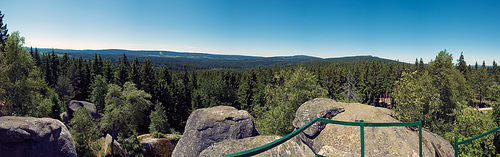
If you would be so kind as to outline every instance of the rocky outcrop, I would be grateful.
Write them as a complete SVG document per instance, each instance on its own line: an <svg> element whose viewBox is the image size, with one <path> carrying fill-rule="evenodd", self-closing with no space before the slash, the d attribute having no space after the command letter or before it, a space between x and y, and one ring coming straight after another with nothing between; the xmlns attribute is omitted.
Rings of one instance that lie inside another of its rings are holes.
<svg viewBox="0 0 500 157"><path fill-rule="evenodd" d="M0 156L12 156L16 157L33 156L66 156L75 157L77 156L71 135L65 125L61 122L57 120L49 118L19 117L11 116L0 117Z"/></svg>
<svg viewBox="0 0 500 157"><path fill-rule="evenodd" d="M84 107L89 111L92 117L96 120L101 118L101 117L97 111L96 106L90 102L82 101L81 101L72 100L67 102L66 106L68 110L69 115L71 115L69 119L71 119L74 112L75 112Z"/></svg>
<svg viewBox="0 0 500 157"><path fill-rule="evenodd" d="M297 129L305 125L315 118L317 117L320 118L330 119L340 113L345 111L344 109L338 106L336 102L330 99L320 98L315 99L306 102L299 107L296 112L295 118L293 122L293 126ZM297 142L303 142L310 146L314 145L313 140L325 127L327 123L322 123L316 122L308 128L296 136Z"/></svg>
<svg viewBox="0 0 500 157"><path fill-rule="evenodd" d="M258 135L253 122L252 117L247 111L241 110L237 110L236 108L228 106L218 106L214 107L195 110L188 118L184 133L177 144L173 152L173 156L183 156L190 157L199 155L199 153L213 144L228 139L241 139Z"/></svg>
<svg viewBox="0 0 500 157"><path fill-rule="evenodd" d="M270 143L281 138L280 136L256 136L254 137L250 137L242 139L229 139L212 145L200 153L200 157L206 157L225 156L229 154L235 153L251 149ZM297 144L296 142L290 140L277 146L271 149L261 153L255 156L261 156L263 157L272 156L295 157L302 157L315 156L311 149L304 145Z"/></svg>
<svg viewBox="0 0 500 157"><path fill-rule="evenodd" d="M68 111L61 113L60 116L61 119L64 124L68 125L69 124L70 116L68 112Z"/></svg>
<svg viewBox="0 0 500 157"><path fill-rule="evenodd" d="M121 146L116 140L112 140L112 136L108 134L107 134L105 139L104 148L105 155L106 157L111 156L115 155L114 156L126 157L127 155L126 151ZM110 143L113 141L113 144ZM113 149L113 152L110 150ZM113 147L113 148L110 147L114 146Z"/></svg>
<svg viewBox="0 0 500 157"><path fill-rule="evenodd" d="M176 142L170 140L166 138L155 138L150 134L147 134L139 136L137 138L141 139L141 144L144 149L145 147L146 153L145 151L145 156L172 156L172 153L175 147Z"/></svg>
<svg viewBox="0 0 500 157"><path fill-rule="evenodd" d="M418 156L418 129L412 129L405 127L365 127L365 156ZM305 136L309 134L306 132L304 136L297 137L300 141L311 142L310 146L316 154L327 156L360 156L360 126L347 126L343 125L327 124L326 127L314 136ZM326 99L319 101L316 99L311 101L321 102L324 105L329 104L340 108L344 108L345 111L334 116L331 120L348 121L356 121L363 120L366 122L399 122L390 116L391 110L384 108L379 108L367 105L355 103L341 103ZM438 136L425 130L423 133L423 156L434 156L437 154L444 156L454 156L453 148L449 142ZM305 104L312 103L307 101ZM313 115L316 113L308 113Z"/></svg>

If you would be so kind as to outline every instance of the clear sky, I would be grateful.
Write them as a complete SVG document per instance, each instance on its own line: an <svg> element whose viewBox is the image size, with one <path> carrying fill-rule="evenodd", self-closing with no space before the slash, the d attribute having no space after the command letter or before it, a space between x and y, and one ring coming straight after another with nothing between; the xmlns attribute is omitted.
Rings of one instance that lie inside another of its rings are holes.
<svg viewBox="0 0 500 157"><path fill-rule="evenodd" d="M468 64L485 61L487 65L491 65L493 60L500 61L500 1L479 1L389 0L368 0L364 1L352 0L335 1L307 0L302 1L256 0L180 0L176 1L164 0L159 1L99 0L31 0L0 0L0 9L5 16L4 20L10 32L18 30L26 39L26 46L45 48L80 49L119 49L142 50L165 50L185 52L198 52L218 54L235 54L257 56L279 56L300 54L326 58L361 55L370 55L413 63L416 58L422 58L427 62L434 58L440 50L446 49L453 55L455 62L462 51Z"/></svg>

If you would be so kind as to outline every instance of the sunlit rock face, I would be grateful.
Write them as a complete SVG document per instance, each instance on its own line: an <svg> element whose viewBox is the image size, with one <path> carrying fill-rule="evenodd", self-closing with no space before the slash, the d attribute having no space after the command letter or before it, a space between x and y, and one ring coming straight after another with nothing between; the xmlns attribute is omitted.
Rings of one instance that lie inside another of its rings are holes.
<svg viewBox="0 0 500 157"><path fill-rule="evenodd" d="M199 109L194 111L189 117L187 121L184 134L180 139L175 148L172 155L177 157L180 156L190 157L199 155L201 151L213 144L228 139L240 139L259 135L256 129L251 115L247 111L241 110L237 110L236 108L228 106L215 106L217 107Z"/></svg>
<svg viewBox="0 0 500 157"><path fill-rule="evenodd" d="M365 127L364 133L365 141L365 156L419 156L418 135L418 129L407 127ZM307 143L315 153L326 156L360 156L360 126L351 126L332 124L327 124L324 128L314 134L307 134L307 132L297 137L299 141L303 141ZM366 122L400 122L391 116L392 110L356 103L346 103L336 102L330 99L316 99L305 103L302 105L315 106L335 106L332 108L342 108L345 110L328 119L343 121L347 121L352 122L362 120ZM453 147L448 141L437 135L424 129L423 132L423 156L454 156L454 151ZM296 120L302 118L296 116ZM317 113L309 113L308 114L314 115ZM315 103L320 105L310 105Z"/></svg>

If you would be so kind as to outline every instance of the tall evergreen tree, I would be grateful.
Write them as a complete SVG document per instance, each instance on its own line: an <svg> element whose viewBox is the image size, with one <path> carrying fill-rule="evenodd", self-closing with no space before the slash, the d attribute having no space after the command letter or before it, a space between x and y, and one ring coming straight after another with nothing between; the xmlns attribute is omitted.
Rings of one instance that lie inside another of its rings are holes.
<svg viewBox="0 0 500 157"><path fill-rule="evenodd" d="M66 53L64 53L63 56L60 61L60 67L59 65L60 73L61 75L68 76L70 72L68 72L70 65L70 59L68 54Z"/></svg>
<svg viewBox="0 0 500 157"><path fill-rule="evenodd" d="M59 73L59 68L58 70L59 64L59 57L55 54L54 49L52 49L52 53L50 59L51 57L51 74L52 72L51 77L53 78L51 78L54 85L56 84L58 79Z"/></svg>
<svg viewBox="0 0 500 157"><path fill-rule="evenodd" d="M425 67L424 63L422 58L420 58L418 69L419 71L423 71Z"/></svg>
<svg viewBox="0 0 500 157"><path fill-rule="evenodd" d="M3 15L1 11L0 12L0 45L4 45L0 50L1 51L5 50L4 49L3 47L7 44L7 40L9 35L8 33L7 24L5 24L3 23L4 13Z"/></svg>
<svg viewBox="0 0 500 157"><path fill-rule="evenodd" d="M156 132L165 133L170 133L170 127L168 123L167 117L165 113L165 111L162 105L160 104L156 104L155 107L155 111L151 112L150 116L151 122L149 128L149 132L152 133Z"/></svg>
<svg viewBox="0 0 500 157"><path fill-rule="evenodd" d="M154 73L151 62L147 59L142 67L141 73L142 75L141 80L142 78L142 86L144 91L148 93L152 93L153 89L153 85L156 84L152 81L154 81Z"/></svg>
<svg viewBox="0 0 500 157"><path fill-rule="evenodd" d="M142 86L141 78L142 76L141 70L141 66L137 57L136 57L133 62L131 69L130 80L136 85L138 89L143 89Z"/></svg>
<svg viewBox="0 0 500 157"><path fill-rule="evenodd" d="M69 79L70 78L65 75L59 76L56 84L55 89L59 97L59 100L63 102L63 104L65 104L75 96L74 90Z"/></svg>
<svg viewBox="0 0 500 157"><path fill-rule="evenodd" d="M114 73L113 68L111 64L111 61L108 59L104 59L103 64L103 71L104 69L103 75L106 79L108 83L111 83L115 81Z"/></svg>
<svg viewBox="0 0 500 157"><path fill-rule="evenodd" d="M40 55L37 48L35 48L35 53L34 58L36 66L40 67L41 66L41 62Z"/></svg>
<svg viewBox="0 0 500 157"><path fill-rule="evenodd" d="M105 103L105 99L106 95L108 92L108 84L103 76L99 75L95 76L94 80L91 85L91 91L89 99L89 101L95 104L98 112L100 113L104 113Z"/></svg>
<svg viewBox="0 0 500 157"><path fill-rule="evenodd" d="M461 52L460 58L457 60L458 64L459 65L455 67L465 76L467 76L468 69L467 68L466 62L464 58L463 52Z"/></svg>
<svg viewBox="0 0 500 157"><path fill-rule="evenodd" d="M239 100L241 104L241 105L240 109L249 111L252 109L251 106L254 102L254 95L257 85L257 76L253 68L244 75L244 79L243 83L240 87L239 92Z"/></svg>
<svg viewBox="0 0 500 157"><path fill-rule="evenodd" d="M493 71L492 74L495 82L498 83L499 80L500 70L498 67L497 62L496 64L495 60L493 60L492 71Z"/></svg>
<svg viewBox="0 0 500 157"><path fill-rule="evenodd" d="M93 78L98 75L103 75L103 66L102 59L100 55L101 54L97 55L97 53L95 53L94 56L94 58L92 62L92 69L91 78Z"/></svg>
<svg viewBox="0 0 500 157"><path fill-rule="evenodd" d="M117 83L120 83L118 84L122 85L126 82L129 81L129 66L127 66L128 61L124 60L125 59L120 58L120 63L117 67L116 72L117 77L116 75ZM124 53L124 57L126 57L125 55Z"/></svg>

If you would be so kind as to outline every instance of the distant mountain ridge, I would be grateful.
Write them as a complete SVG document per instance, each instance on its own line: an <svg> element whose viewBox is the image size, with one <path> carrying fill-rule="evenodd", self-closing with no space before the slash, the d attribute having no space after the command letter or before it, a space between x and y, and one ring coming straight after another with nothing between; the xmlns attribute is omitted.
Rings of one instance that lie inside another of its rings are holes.
<svg viewBox="0 0 500 157"><path fill-rule="evenodd" d="M119 58L123 56L123 52L127 55L128 61L131 62L136 57L142 62L147 59L148 59L152 62L154 66L166 66L173 70L181 70L185 64L187 68L196 70L215 69L223 68L228 69L240 69L247 68L264 67L276 65L288 65L301 63L318 61L339 62L367 61L378 60L385 62L395 62L397 61L371 56L355 56L335 58L329 58L325 59L321 58L304 55L285 56L267 57L254 56L236 55L229 55L200 53L178 52L169 51L139 50L108 49L100 50L84 50L62 49L42 48L38 48L39 53L49 53L53 51L58 54L68 53L72 57L81 57L85 59L93 59L95 54L99 54L104 58L109 58L113 63L117 63Z"/></svg>

